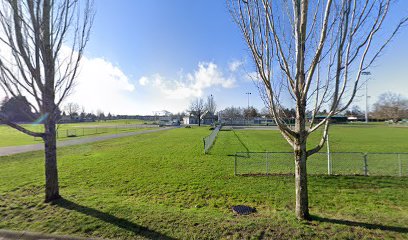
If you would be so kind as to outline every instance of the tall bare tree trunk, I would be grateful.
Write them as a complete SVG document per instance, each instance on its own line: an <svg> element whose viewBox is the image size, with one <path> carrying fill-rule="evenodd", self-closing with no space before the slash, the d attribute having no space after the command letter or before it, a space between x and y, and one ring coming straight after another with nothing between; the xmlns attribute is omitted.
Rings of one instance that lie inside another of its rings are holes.
<svg viewBox="0 0 408 240"><path fill-rule="evenodd" d="M58 180L56 141L56 122L57 110L62 102L72 90L79 65L86 44L89 38L90 30L93 21L92 0L81 1L61 0L57 1L51 0L8 0L3 2L0 17L0 35L1 51L4 48L12 53L12 59L0 52L0 88L14 97L24 94L31 95L29 105L34 111L43 118L44 132L34 132L8 120L8 116L0 113L0 121L28 135L35 137L40 137L44 140L45 150L45 203L60 198ZM66 52L60 50L64 47L71 50Z"/></svg>
<svg viewBox="0 0 408 240"><path fill-rule="evenodd" d="M361 84L360 79L381 54L385 48L408 21L408 17L403 17L386 39L383 35L378 43L374 41L382 27L393 1L389 0L373 1L328 0L324 1L294 0L290 1L284 0L228 0L228 6L234 20L239 27L250 50L258 75L254 79L260 92L261 96L279 128L283 136L293 148L295 157L296 197L296 215L298 219L310 219L308 208L307 173L307 158L321 150L326 142L331 117L347 109L353 101ZM295 130L286 123L287 116L283 107L283 103L287 102L286 96L292 96L291 104L296 105L296 115ZM306 148L307 138L318 129L323 129L319 143L308 150ZM306 109L311 110L311 118L315 120L316 114L328 107L328 112L324 119L315 124L313 120L308 124L306 117Z"/></svg>
<svg viewBox="0 0 408 240"><path fill-rule="evenodd" d="M295 130L298 134L294 141L295 168L296 206L296 217L301 220L306 220L310 218L309 213L308 200L307 177L307 151L306 147L307 137L306 124L305 105L301 104L297 108L297 114L295 125Z"/></svg>
<svg viewBox="0 0 408 240"><path fill-rule="evenodd" d="M50 202L61 197L59 193L58 173L57 164L57 160L56 137L56 132L55 117L53 113L50 113L44 125L45 129L44 143L45 145L45 202Z"/></svg>

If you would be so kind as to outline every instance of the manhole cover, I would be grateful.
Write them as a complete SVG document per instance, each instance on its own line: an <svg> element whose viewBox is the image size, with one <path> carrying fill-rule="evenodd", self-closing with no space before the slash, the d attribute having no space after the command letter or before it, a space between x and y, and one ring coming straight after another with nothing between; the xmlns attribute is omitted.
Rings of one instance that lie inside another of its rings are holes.
<svg viewBox="0 0 408 240"><path fill-rule="evenodd" d="M236 205L238 206L233 206L232 209L234 213L241 215L248 215L248 214L256 212L256 209L248 206L242 205Z"/></svg>

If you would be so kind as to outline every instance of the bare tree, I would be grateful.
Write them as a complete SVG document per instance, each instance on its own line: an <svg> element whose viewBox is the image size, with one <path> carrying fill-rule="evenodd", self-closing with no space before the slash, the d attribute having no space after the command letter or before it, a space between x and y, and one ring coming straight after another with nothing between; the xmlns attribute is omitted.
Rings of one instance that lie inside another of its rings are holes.
<svg viewBox="0 0 408 240"><path fill-rule="evenodd" d="M216 106L217 108L214 98L212 94L207 97L207 101L205 105L206 108L210 113L215 114L216 110Z"/></svg>
<svg viewBox="0 0 408 240"><path fill-rule="evenodd" d="M197 117L198 119L198 125L201 126L201 118L204 113L206 109L204 102L205 101L201 98L196 98L198 99L193 100L190 105L188 112L193 115Z"/></svg>
<svg viewBox="0 0 408 240"><path fill-rule="evenodd" d="M377 102L374 105L373 117L378 119L387 120L393 120L395 122L404 118L408 118L408 99L403 97L402 95L390 92L387 92L380 95Z"/></svg>
<svg viewBox="0 0 408 240"><path fill-rule="evenodd" d="M44 126L44 132L35 132L8 120L6 116L0 114L0 121L28 135L43 138L45 147L45 202L60 198L58 179L56 143L56 123L60 104L72 90L79 65L85 46L88 41L93 18L92 3L88 0L83 4L76 0L2 0L0 7L0 43L2 52L0 58L0 84L7 94L14 96L25 95L29 101L31 108L40 116L40 120Z"/></svg>
<svg viewBox="0 0 408 240"><path fill-rule="evenodd" d="M295 158L296 215L298 219L309 219L306 161L308 157L317 152L323 147L329 129L330 117L346 109L353 100L356 93L361 85L360 80L362 72L367 70L380 55L401 27L407 22L408 18L402 19L397 26L387 37L377 37L389 11L392 0L324 0L318 1L298 0L294 1L280 0L227 0L232 17L239 27L249 48L260 79L258 86L263 100L274 118L283 136L292 147ZM295 127L291 127L284 121L285 117L282 108L284 99L290 99L290 105L296 109ZM320 143L308 150L306 144L309 136L321 127L323 128ZM321 108L328 108L327 117L315 124L314 118ZM307 110L311 112L311 119L309 123L306 114Z"/></svg>
<svg viewBox="0 0 408 240"><path fill-rule="evenodd" d="M80 108L78 104L76 103L70 102L65 105L64 109L68 115L69 115L72 120L74 117L79 115Z"/></svg>
<svg viewBox="0 0 408 240"><path fill-rule="evenodd" d="M255 108L251 106L252 107L246 108L243 110L243 114L246 119L251 119L252 117L252 119L258 116L258 110Z"/></svg>
<svg viewBox="0 0 408 240"><path fill-rule="evenodd" d="M221 111L221 118L225 121L229 121L231 125L232 124L237 120L242 120L243 116L243 109L237 107L231 106L232 107L228 107Z"/></svg>

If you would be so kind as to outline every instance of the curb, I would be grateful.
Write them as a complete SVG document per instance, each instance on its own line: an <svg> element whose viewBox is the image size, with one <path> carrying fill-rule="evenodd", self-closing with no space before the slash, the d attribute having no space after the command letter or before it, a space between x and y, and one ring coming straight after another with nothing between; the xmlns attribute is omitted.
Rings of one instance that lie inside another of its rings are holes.
<svg viewBox="0 0 408 240"><path fill-rule="evenodd" d="M22 240L89 240L101 240L103 239L91 238L87 238L75 237L63 235L59 236L59 235L46 234L34 232L22 231L16 231L0 229L0 240L17 240L15 239Z"/></svg>

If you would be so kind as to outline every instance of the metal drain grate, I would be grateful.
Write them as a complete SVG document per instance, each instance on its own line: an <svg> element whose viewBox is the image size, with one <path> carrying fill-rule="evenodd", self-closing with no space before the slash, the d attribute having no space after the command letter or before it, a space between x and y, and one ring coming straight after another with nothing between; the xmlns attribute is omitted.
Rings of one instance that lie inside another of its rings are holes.
<svg viewBox="0 0 408 240"><path fill-rule="evenodd" d="M256 212L256 208L248 207L250 206L240 205L236 205L238 206L233 206L232 209L234 213L241 215L246 215Z"/></svg>

